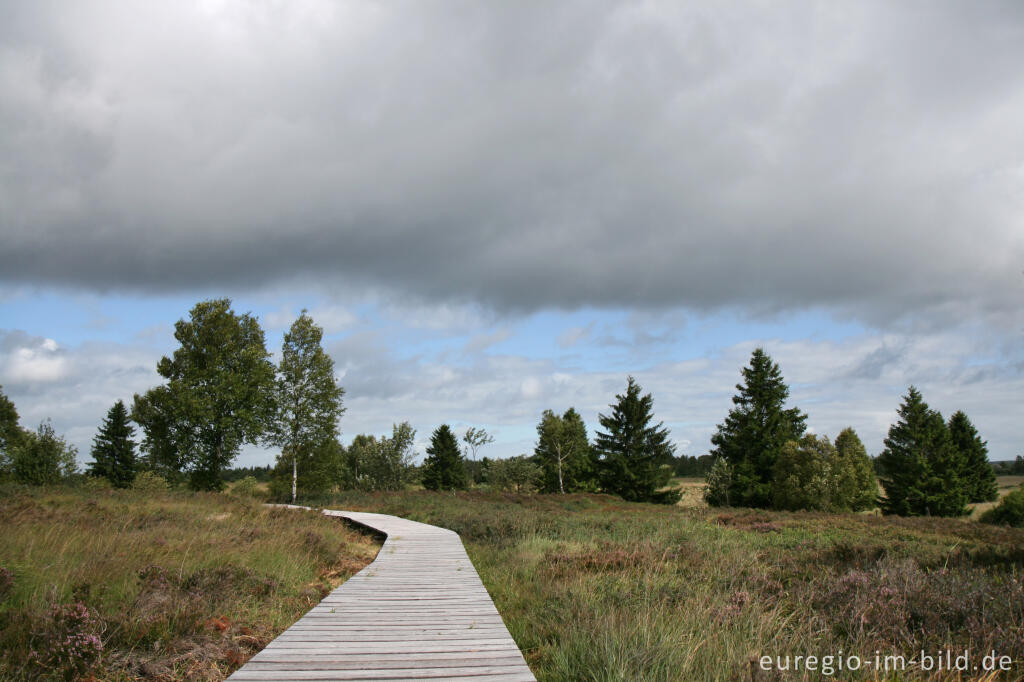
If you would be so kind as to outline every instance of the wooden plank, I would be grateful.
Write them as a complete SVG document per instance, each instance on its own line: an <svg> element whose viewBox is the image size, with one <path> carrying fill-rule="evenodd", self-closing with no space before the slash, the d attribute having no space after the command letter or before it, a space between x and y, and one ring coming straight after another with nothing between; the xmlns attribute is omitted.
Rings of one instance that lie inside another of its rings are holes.
<svg viewBox="0 0 1024 682"><path fill-rule="evenodd" d="M507 666L473 667L441 667L428 669L414 668L379 670L344 670L347 680L412 679L450 679L460 677L471 677L475 679L489 679L499 676L521 674L521 669L517 664ZM300 667L267 670L263 669L247 670L245 675L237 679L275 679L291 679L314 680L336 679L333 675L336 671L328 669L311 669Z"/></svg>
<svg viewBox="0 0 1024 682"><path fill-rule="evenodd" d="M478 675L452 675L449 671L454 669L443 668L436 670L352 671L315 670L293 671L247 671L244 666L239 672L226 679L233 680L277 680L281 682L289 682L293 680L362 680L395 680L445 680L452 682L537 682L537 678L529 672L501 672L495 671ZM340 671L345 677L338 677Z"/></svg>
<svg viewBox="0 0 1024 682"><path fill-rule="evenodd" d="M535 680L469 559L456 532L383 514L325 510L323 514L343 518L387 536L375 560L329 595L228 679L235 680L403 680L437 679L485 682L504 680Z"/></svg>

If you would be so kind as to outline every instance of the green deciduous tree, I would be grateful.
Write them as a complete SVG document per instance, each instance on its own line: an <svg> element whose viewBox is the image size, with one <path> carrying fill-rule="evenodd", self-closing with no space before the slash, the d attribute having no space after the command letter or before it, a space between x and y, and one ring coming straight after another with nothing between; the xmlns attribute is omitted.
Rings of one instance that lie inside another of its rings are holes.
<svg viewBox="0 0 1024 682"><path fill-rule="evenodd" d="M13 475L13 456L18 447L24 442L27 436L25 431L20 427L18 414L14 404L2 391L2 386L0 386L0 481Z"/></svg>
<svg viewBox="0 0 1024 682"><path fill-rule="evenodd" d="M274 414L274 369L265 346L264 335L256 319L248 314L238 315L232 311L229 298L199 302L190 312L190 319L176 322L174 334L180 345L171 358L163 357L156 368L167 383L135 397L132 416L146 434L142 446L155 464L188 472L191 488L203 490L222 489L221 471L230 466L243 443L256 443L262 437Z"/></svg>
<svg viewBox="0 0 1024 682"><path fill-rule="evenodd" d="M726 459L731 469L730 499L733 506L767 507L772 504L771 484L775 462L784 444L790 441L798 441L804 432L806 416L796 408L783 409L790 390L782 378L780 368L760 347L752 353L750 365L742 370L744 383L735 385L739 393L731 399L735 405L710 441L715 447L711 454Z"/></svg>
<svg viewBox="0 0 1024 682"><path fill-rule="evenodd" d="M291 463L292 503L296 501L301 453L307 453L306 461L323 444L336 439L338 434L338 421L343 413L342 399L344 391L335 381L333 361L321 346L323 333L304 309L284 337L281 360L278 367L275 388L276 414L269 431L268 442L282 448L280 458ZM312 471L305 476L308 481Z"/></svg>
<svg viewBox="0 0 1024 682"><path fill-rule="evenodd" d="M35 432L27 432L24 440L13 450L12 467L15 479L19 482L34 485L52 485L68 478L78 472L76 460L77 449L67 443L63 437L56 434L51 424L48 420L41 423Z"/></svg>
<svg viewBox="0 0 1024 682"><path fill-rule="evenodd" d="M360 435L355 438L347 454L352 480L359 489L370 491L394 491L403 489L408 479L414 456L413 446L416 432L407 421L400 424L394 424L391 436L378 439L373 436Z"/></svg>
<svg viewBox="0 0 1024 682"><path fill-rule="evenodd" d="M537 427L538 441L535 450L535 458L542 471L540 489L544 493L588 491L595 489L595 469L583 419L573 408L569 408L562 417L549 410L545 410Z"/></svg>
<svg viewBox="0 0 1024 682"><path fill-rule="evenodd" d="M139 460L139 468L157 475L167 482L176 484L181 482L186 468L186 457L184 452L179 451L176 441L172 436L175 419L173 414L174 404L168 385L162 385L149 390L142 399L136 394L131 413L131 419L142 428L142 433Z"/></svg>
<svg viewBox="0 0 1024 682"><path fill-rule="evenodd" d="M494 437L482 428L469 427L463 436L462 440L466 445L468 452L471 456L473 461L476 461L478 449L484 445L494 442Z"/></svg>
<svg viewBox="0 0 1024 682"><path fill-rule="evenodd" d="M489 461L488 472L488 483L493 489L503 491L510 491L518 493L529 493L534 491L542 476L541 468L530 458L524 455L519 455L513 457Z"/></svg>
<svg viewBox="0 0 1024 682"><path fill-rule="evenodd" d="M335 437L315 444L300 446L296 451L297 466L290 458L278 457L270 476L269 488L272 498L276 500L291 500L293 484L305 495L315 495L331 491L342 482L343 461L345 450ZM297 473L297 481L292 477Z"/></svg>
<svg viewBox="0 0 1024 682"><path fill-rule="evenodd" d="M442 424L432 433L430 445L427 449L427 457L424 462L422 474L422 483L425 488L431 490L444 490L465 489L467 485L467 479L463 464L463 459L455 435L447 424Z"/></svg>
<svg viewBox="0 0 1024 682"><path fill-rule="evenodd" d="M806 434L799 441L789 441L783 445L774 464L774 473L771 488L774 508L785 510L826 510L831 508L830 494L833 488L831 484L832 468L838 458L837 451L827 437L818 437L813 434Z"/></svg>
<svg viewBox="0 0 1024 682"><path fill-rule="evenodd" d="M372 452L377 446L376 436L364 434L358 434L353 437L352 443L342 453L342 466L338 477L339 485L344 489L360 489L365 476L363 469L364 463L372 457Z"/></svg>
<svg viewBox="0 0 1024 682"><path fill-rule="evenodd" d="M669 433L662 423L653 424L653 401L651 394L641 395L642 389L630 375L625 393L616 395L617 402L611 405L611 415L599 415L600 424L607 432L597 432L594 447L599 456L602 488L627 500L673 503L680 499L677 491L659 492L659 488L665 486L671 475L674 447L669 441Z"/></svg>
<svg viewBox="0 0 1024 682"><path fill-rule="evenodd" d="M877 486L870 460L855 432L849 428L842 431L834 446L827 437L807 433L798 441L789 441L783 447L776 460L772 485L773 504L777 509L794 510L854 511L871 508L877 496Z"/></svg>
<svg viewBox="0 0 1024 682"><path fill-rule="evenodd" d="M710 506L730 506L731 502L730 491L732 480L731 468L726 459L720 457L716 457L706 477L703 495L705 502Z"/></svg>
<svg viewBox="0 0 1024 682"><path fill-rule="evenodd" d="M837 510L861 511L871 509L877 504L878 488L877 478L871 461L862 442L852 427L847 427L836 437L835 446L838 456L838 469L833 476L832 507Z"/></svg>
<svg viewBox="0 0 1024 682"><path fill-rule="evenodd" d="M907 516L923 515L944 516L957 516L965 514L967 497L959 477L961 466L945 423L938 412L930 409L916 388L911 386L898 411L899 421L890 427L879 462L886 474L881 481L885 494L881 502L883 513Z"/></svg>
<svg viewBox="0 0 1024 682"><path fill-rule="evenodd" d="M961 466L960 478L969 502L974 503L993 501L998 498L998 486L996 476L988 459L987 442L983 441L968 417L964 412L958 411L949 419L948 428L952 444L957 453Z"/></svg>
<svg viewBox="0 0 1024 682"><path fill-rule="evenodd" d="M94 439L91 454L94 461L90 463L87 474L107 479L115 488L130 488L136 474L137 464L135 445L133 440L134 430L129 420L129 414L122 400L118 400L110 409Z"/></svg>
<svg viewBox="0 0 1024 682"><path fill-rule="evenodd" d="M1024 483L1019 488L1009 493L1002 498L997 505L983 513L980 518L981 522L990 524L1024 528Z"/></svg>

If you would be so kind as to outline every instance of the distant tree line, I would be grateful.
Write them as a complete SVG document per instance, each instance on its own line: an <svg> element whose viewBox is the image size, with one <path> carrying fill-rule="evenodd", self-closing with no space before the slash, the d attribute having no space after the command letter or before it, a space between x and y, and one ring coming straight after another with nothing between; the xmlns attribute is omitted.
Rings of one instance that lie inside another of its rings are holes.
<svg viewBox="0 0 1024 682"><path fill-rule="evenodd" d="M1024 476L1024 456L1018 455L1014 460L993 462L992 465L997 476L1010 476L1008 475Z"/></svg>
<svg viewBox="0 0 1024 682"><path fill-rule="evenodd" d="M347 446L340 442L338 423L345 411L331 358L322 347L323 332L304 309L284 337L280 363L273 365L257 319L233 312L229 298L199 302L174 328L179 347L156 365L165 382L134 398L131 411L119 400L110 409L94 440L87 473L120 488L131 485L138 471L147 471L198 490L220 490L225 482L246 476L267 480L276 499L291 499L338 489L395 490L417 483L430 490L456 490L479 484L498 490L550 493L606 492L630 501L674 503L681 493L668 484L673 476L705 477L705 499L710 505L854 511L880 506L886 514L954 516L964 514L968 503L996 499L995 473L987 458L987 447L964 412L956 412L947 423L911 385L874 467L854 429L845 428L834 439L806 432L806 414L785 404L790 393L777 364L760 348L754 350L727 416L712 437L712 452L699 456L676 455L667 427L654 419L653 400L632 377L600 420L592 442L581 416L572 406L560 414L548 408L540 415L534 452L506 459L476 458L480 449L495 440L485 429L471 427L459 438L447 423L433 430L422 466L413 464L415 431L408 422L394 423L391 436L356 435ZM44 421L34 432L21 428L14 405L0 391L0 477L38 484L54 483L76 474L75 450ZM240 448L246 443L276 446L281 450L273 468L231 469ZM1007 472L1024 471L1024 457L1005 465ZM133 422L142 428L141 453L136 453ZM878 496L877 469L884 495Z"/></svg>
<svg viewBox="0 0 1024 682"><path fill-rule="evenodd" d="M23 429L15 404L3 393L0 385L0 481L9 480L32 485L50 485L66 480L78 473L76 458L77 449L55 432L49 420L42 421L35 430Z"/></svg>
<svg viewBox="0 0 1024 682"><path fill-rule="evenodd" d="M247 478L251 478L258 482L269 482L273 471L273 466L269 465L263 466L252 466L234 467L227 469L222 473L222 477L225 482L232 482Z"/></svg>
<svg viewBox="0 0 1024 682"><path fill-rule="evenodd" d="M833 444L827 437L806 433L806 416L797 408L785 408L789 392L778 365L761 348L755 350L733 401L735 406L712 438L714 463L706 479L705 498L709 504L786 509L861 510L880 505L884 514L958 516L967 513L967 504L997 499L995 473L987 458L987 446L965 413L958 411L946 422L938 412L930 409L914 386L910 387L876 463L884 494L878 497L875 470L860 440L852 428L843 429Z"/></svg>

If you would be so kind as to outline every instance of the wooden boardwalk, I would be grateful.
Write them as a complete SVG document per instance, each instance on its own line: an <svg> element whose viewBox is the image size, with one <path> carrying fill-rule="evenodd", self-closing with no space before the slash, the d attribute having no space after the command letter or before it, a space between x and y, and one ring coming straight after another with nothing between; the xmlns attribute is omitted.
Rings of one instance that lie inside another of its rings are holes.
<svg viewBox="0 0 1024 682"><path fill-rule="evenodd" d="M232 680L398 680L531 681L535 680L469 559L458 535L450 530L382 514L325 510L324 514L345 518L388 535L375 561L330 593L326 598L227 679Z"/></svg>

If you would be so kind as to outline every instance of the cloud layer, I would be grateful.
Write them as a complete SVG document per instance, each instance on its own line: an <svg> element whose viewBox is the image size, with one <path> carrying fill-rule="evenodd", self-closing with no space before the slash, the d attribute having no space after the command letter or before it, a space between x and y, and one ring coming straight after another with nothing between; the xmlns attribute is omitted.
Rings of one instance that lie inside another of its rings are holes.
<svg viewBox="0 0 1024 682"><path fill-rule="evenodd" d="M4 3L0 19L0 278L7 283L60 284L97 290L173 291L297 281L388 290L427 301L471 302L503 312L586 306L714 309L726 306L762 313L822 306L880 325L911 317L945 325L965 317L1018 322L1024 258L1024 127L1019 126L1024 103L1024 20L1019 3L728 3L684 8L673 3L457 3L412 1L383 4L363 2Z"/></svg>

